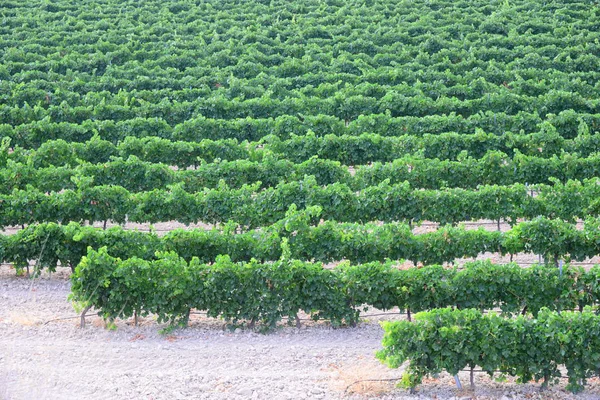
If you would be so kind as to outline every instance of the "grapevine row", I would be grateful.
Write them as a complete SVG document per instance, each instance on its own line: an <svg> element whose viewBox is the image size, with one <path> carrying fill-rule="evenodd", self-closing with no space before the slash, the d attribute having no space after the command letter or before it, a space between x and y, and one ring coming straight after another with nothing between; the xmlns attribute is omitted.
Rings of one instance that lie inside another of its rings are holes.
<svg viewBox="0 0 600 400"><path fill-rule="evenodd" d="M203 264L196 257L188 262L173 252L159 253L156 259L151 261L134 258L123 260L113 257L104 247L98 251L90 250L78 266L72 277L73 299L88 307L93 306L105 318L127 318L136 315L157 314L160 321L185 322L191 309L206 310L211 317L221 317L229 322L238 323L245 320L251 323L261 323L271 329L284 318L293 323L301 310L310 315L312 319L329 319L335 324L356 322L361 308L374 307L385 310L397 307L401 310L417 311L450 306L486 308L499 307L506 313L520 313L525 308L536 316L542 306L558 310L599 304L600 292L597 283L600 269L596 267L587 272L580 268L565 267L562 273L555 269L540 266L524 269L515 264L495 265L488 262L476 262L469 264L461 271L435 266L398 270L389 263L372 263L357 265L343 264L332 270L323 268L321 264L290 260L286 258L267 264L254 260L247 263L233 263L228 256L221 256L212 264Z"/></svg>
<svg viewBox="0 0 600 400"><path fill-rule="evenodd" d="M558 312L545 309L534 319L524 315L510 320L493 314L484 315L475 309L460 310L440 309L418 314L413 321L384 322L383 350L378 352L378 357L392 368L399 368L405 361L409 362L401 383L405 388L412 388L421 383L424 377L445 371L453 375L468 367L471 371L471 384L473 385L473 369L477 366L492 376L498 372L518 377L518 382L527 382L533 380L543 380L543 388L563 377L563 372L560 367L564 366L568 380L567 389L573 392L583 391L588 378L598 375L598 350L600 346L600 316L589 308L582 312ZM597 287L597 282L592 282L592 286Z"/></svg>
<svg viewBox="0 0 600 400"><path fill-rule="evenodd" d="M131 192L120 186L89 186L89 179L80 178L78 188L48 193L32 188L25 190L14 190L9 194L0 196L0 226L5 227L52 221L67 223L71 221L111 221L121 224L126 222L151 223L174 221L185 223L221 223L231 220L247 227L256 227L271 224L283 218L290 205L294 204L301 209L312 206L318 206L322 209L321 218L341 222L400 221L410 223L426 221L448 224L485 219L500 221L506 220L513 225L518 219L531 219L540 215L574 221L589 216L600 216L600 187L598 178L583 182L570 180L565 185L554 179L554 186L540 185L530 187L539 191L538 196L531 196L527 186L520 184L508 186L481 186L476 189L415 190L409 183L391 184L385 181L357 192L345 184L337 183L321 187L313 176L308 176L303 179L260 190L258 184L244 185L239 188L230 188L221 182L216 188L193 192L186 191L181 184L145 192Z"/></svg>
<svg viewBox="0 0 600 400"><path fill-rule="evenodd" d="M336 117L324 115L306 115L302 117L291 115L268 118L216 119L200 116L191 118L172 127L160 118L141 118L115 120L85 120L74 123L43 120L17 125L0 124L0 136L10 137L13 145L28 148L37 148L48 141L61 139L69 142L78 143L90 140L96 135L115 145L129 138L157 137L173 141L198 142L205 140L217 141L227 139L254 142L270 135L286 141L293 135L304 136L310 131L319 137L331 134L338 136L344 135L357 136L367 133L388 137L403 137L410 144L413 136L438 135L451 132L463 135L473 135L477 129L499 136L507 132L538 132L544 122L553 126L561 137L572 139L581 134L582 121L592 133L600 130L600 114L577 113L572 110L566 110L555 115L549 114L544 120L536 113L520 113L512 116L502 112L474 114L466 118L456 114L419 117L393 117L388 114L361 115L348 123ZM515 135L515 145L523 151L528 140L537 140L533 135ZM436 138L427 138L416 148L425 148L436 142ZM500 136L498 147L505 143ZM585 151L584 146L579 146L577 151ZM495 141L486 135L487 140ZM507 151L513 149L506 145Z"/></svg>
<svg viewBox="0 0 600 400"><path fill-rule="evenodd" d="M338 182L354 186L358 184L352 177L347 167L341 166L339 162L314 158L298 164L286 160L267 156L259 161L241 160L204 163L193 169L175 170L164 164L155 164L139 160L136 156L131 156L127 160L117 159L97 164L82 163L74 167L66 166L37 168L30 163L14 163L9 161L7 167L0 169L0 193L9 194L16 189L25 190L29 187L35 188L43 192L58 192L65 189L76 189L80 181L89 179L89 184L95 186L118 185L133 192L148 191L156 189L166 189L171 185L182 183L188 192L197 192L209 188L217 188L222 181L230 187L235 188L260 182L259 188L274 187L283 182L301 181L306 175L315 176L318 185L328 185Z"/></svg>
<svg viewBox="0 0 600 400"><path fill-rule="evenodd" d="M578 129L580 135L574 139L565 139L558 134L554 126L544 123L541 131L527 135L507 133L500 136L478 130L475 134L444 133L436 135L387 137L375 134L317 136L311 133L301 136L294 135L284 141L270 135L259 142L239 142L233 139L211 140L207 139L196 142L174 141L158 137L137 138L131 135L115 145L96 136L86 142L80 143L61 140L47 140L34 152L17 147L5 158L18 162L30 160L37 167L73 165L83 162L99 163L108 161L113 157L127 158L133 155L145 161L167 164L181 168L196 167L204 162L212 162L216 159L226 160L251 159L258 160L271 153L295 163L300 163L316 156L323 159L334 160L346 165L360 165L375 161L386 162L416 154L424 158L454 161L463 157L481 158L491 151L500 151L512 157L516 154L546 158L560 155L565 152L585 157L600 151L600 134L590 135L588 125L582 122ZM5 141L4 147L8 148L9 144Z"/></svg>
<svg viewBox="0 0 600 400"><path fill-rule="evenodd" d="M271 226L236 234L236 224L227 224L223 230L213 229L174 230L161 237L156 234L125 230L119 226L104 230L72 223L65 225L50 223L29 226L12 235L0 235L0 259L20 269L27 268L33 261L39 270L46 268L53 272L58 265L76 267L90 246L95 249L106 245L111 255L124 259L135 257L152 260L157 252L173 251L188 261L195 257L206 263L214 262L219 255L226 254L234 261L247 261L254 259L263 261L278 260L282 255L282 243L287 240L291 257L295 259L328 262L348 260L354 263L406 259L414 263L439 264L463 258L473 258L488 252L506 254L530 253L543 256L547 262L557 264L560 258L581 261L600 254L600 219L587 219L583 230L578 230L575 225L561 221L542 218L520 223L507 232L475 230L446 226L429 233L414 234L408 225L400 224L344 224L328 221L315 225L316 210L311 209L301 212L289 212L287 217Z"/></svg>
<svg viewBox="0 0 600 400"><path fill-rule="evenodd" d="M584 157L566 153L548 158L515 154L512 158L501 152L489 151L481 158L466 157L456 161L429 159L419 156L407 156L391 162L357 166L352 174L348 168L335 161L313 158L297 164L265 153L259 160L239 160L202 163L193 170L175 170L164 164L156 164L144 161L132 156L126 160L118 159L96 164L84 163L69 166L36 168L35 162L40 158L28 163L16 163L3 157L0 150L0 165L4 162L5 167L0 169L1 193L9 193L16 189L25 190L30 186L44 192L58 191L76 188L80 179L90 180L90 186L118 185L135 192L166 188L177 183L184 184L187 191L194 192L217 187L221 181L232 187L239 188L246 184L258 184L262 188L274 187L281 182L291 182L301 180L306 174L315 176L319 185L326 185L338 182L356 191L380 184L388 178L392 184L407 182L414 188L434 189L451 188L476 188L481 185L496 185L505 186L517 183L538 184L551 184L550 176L562 182L592 178L600 175L600 153ZM65 158L73 160L72 155L63 153Z"/></svg>
<svg viewBox="0 0 600 400"><path fill-rule="evenodd" d="M334 97L308 96L300 94L296 97L274 98L266 96L244 100L230 99L219 93L207 97L203 96L191 101L176 101L164 100L157 102L144 101L131 96L135 105L107 104L103 101L95 105L74 105L64 102L43 107L41 97L38 105L31 106L25 101L26 108L21 105L0 105L0 119L11 126L15 126L44 120L59 123L63 122L80 124L87 120L130 120L138 118L160 118L170 125L180 124L190 119L202 116L213 119L229 119L281 117L287 115L328 115L348 121L355 119L362 115L387 113L392 117L426 117L436 115L458 114L466 118L484 111L514 115L521 113L557 114L565 110L572 110L577 113L588 114L600 114L600 100L589 99L578 93L561 90L553 90L535 95L518 95L505 90L484 94L480 98L461 100L454 96L433 98L405 87L400 90L385 89L386 94L380 98L359 96L339 97L340 101ZM36 97L41 95L36 92Z"/></svg>

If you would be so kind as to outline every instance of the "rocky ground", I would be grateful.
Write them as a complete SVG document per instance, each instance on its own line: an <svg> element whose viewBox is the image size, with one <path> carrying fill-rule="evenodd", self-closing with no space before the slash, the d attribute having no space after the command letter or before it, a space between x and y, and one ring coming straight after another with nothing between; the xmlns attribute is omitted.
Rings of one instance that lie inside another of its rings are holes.
<svg viewBox="0 0 600 400"><path fill-rule="evenodd" d="M9 267L0 268L0 399L279 399L358 399L371 398L394 399L600 399L600 381L594 378L585 393L575 397L564 390L564 383L541 394L537 383L520 385L510 381L499 384L483 374L478 374L474 391L456 389L453 378L447 375L427 380L412 397L405 390L394 388L394 381L368 381L380 379L393 379L401 376L401 370L390 370L380 364L373 355L379 349L383 332L377 320L399 318L395 313L366 318L357 328L332 329L326 323L308 324L301 329L286 327L265 335L248 331L230 331L218 320L194 314L189 328L164 335L159 332L162 327L150 318L143 319L138 327L133 326L133 321L118 321L115 330L107 330L99 317L88 317L86 329L79 329L77 315L68 299L69 290L68 271L63 269L50 277L47 273L35 280L16 276ZM462 373L461 382L468 383L468 373Z"/></svg>

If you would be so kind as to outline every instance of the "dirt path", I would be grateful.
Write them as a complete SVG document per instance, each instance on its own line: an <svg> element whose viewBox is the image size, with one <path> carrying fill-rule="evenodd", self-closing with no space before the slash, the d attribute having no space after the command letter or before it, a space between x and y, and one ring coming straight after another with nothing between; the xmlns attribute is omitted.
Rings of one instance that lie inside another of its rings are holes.
<svg viewBox="0 0 600 400"><path fill-rule="evenodd" d="M0 399L276 399L306 399L369 398L400 399L404 398L449 399L575 398L558 387L544 394L539 393L537 384L495 383L484 375L477 377L478 387L475 392L457 392L452 377L445 375L430 380L420 388L418 396L411 396L387 382L365 382L352 386L349 391L363 394L344 395L345 388L356 380L400 377L401 371L387 369L374 359L374 353L379 349L383 332L375 320L399 318L397 314L368 318L358 328L332 329L324 323L310 325L302 329L286 327L266 335L245 331L232 332L224 329L221 321L197 315L191 320L191 327L166 336L159 333L161 327L150 318L143 320L141 326L135 328L130 321L119 321L115 331L105 330L99 317L88 318L88 326L82 330L77 327L78 319L65 319L47 322L55 318L77 316L68 300L69 286L66 270L34 281L24 278L15 278L7 267L0 270ZM597 379L580 399L600 399L600 384ZM469 380L465 374L461 379L465 384Z"/></svg>

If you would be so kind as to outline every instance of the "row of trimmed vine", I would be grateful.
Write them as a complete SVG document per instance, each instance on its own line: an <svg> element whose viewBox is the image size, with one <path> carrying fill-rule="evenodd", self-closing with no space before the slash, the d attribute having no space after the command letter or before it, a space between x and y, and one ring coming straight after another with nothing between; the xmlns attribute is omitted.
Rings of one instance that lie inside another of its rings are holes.
<svg viewBox="0 0 600 400"><path fill-rule="evenodd" d="M437 266L400 270L393 267L392 263L343 264L332 270L323 268L321 264L290 260L284 244L283 258L273 263L264 263L254 260L247 263L235 263L227 256L220 256L211 264L204 264L194 257L188 262L173 252L157 253L157 258L149 261L137 258L122 259L113 257L104 246L97 251L90 249L72 275L72 298L94 308L106 318L127 318L135 315L157 314L160 321L176 322L186 318L190 309L207 310L210 316L219 316L234 323L243 320L262 323L271 328L283 319L296 320L299 311L303 311L315 319L328 319L336 324L357 322L358 310L372 307L387 310L397 307L401 310L421 311L448 306L486 308L500 307L504 313L524 313L528 311L535 315L543 307L561 310L597 304L600 299L600 269L596 267L586 273L582 268L567 267L560 273L558 269L541 266L524 269L515 264L496 265L486 261L467 264L463 270L447 269Z"/></svg>
<svg viewBox="0 0 600 400"><path fill-rule="evenodd" d="M0 194L0 227L55 221L66 223L73 221L101 221L149 223L176 221L184 223L221 223L231 220L247 227L257 227L271 224L283 218L290 205L294 204L301 209L312 206L321 206L323 219L343 222L400 221L411 223L430 221L444 224L483 219L506 220L513 225L520 218L531 219L540 215L572 221L589 216L600 216L600 187L598 178L584 181L570 181L564 184L554 180L554 186L540 185L530 187L520 184L508 186L481 186L477 189L415 190L409 183L390 184L388 180L356 192L345 184L337 183L321 187L313 176L308 176L303 179L260 190L259 183L232 189L222 182L215 188L194 192L187 191L182 183L171 186L167 189L157 189L145 192L131 192L120 186L94 186L90 184L92 178L80 177L76 188L47 193L29 186L27 190L14 190L9 194ZM532 196L528 189L537 189L538 196Z"/></svg>
<svg viewBox="0 0 600 400"><path fill-rule="evenodd" d="M407 116L393 117L388 114L362 114L347 124L343 119L322 114L298 116L290 115L268 118L215 119L198 116L172 127L161 118L141 118L115 120L85 120L75 123L42 120L14 126L0 124L0 136L10 137L14 145L26 148L37 148L49 141L62 139L68 142L79 143L91 140L95 135L115 145L129 138L161 138L173 141L201 142L207 139L214 141L233 139L240 141L258 141L270 134L285 141L293 135L304 136L310 131L320 137L330 134L357 136L368 133L389 137L404 137L408 143L419 142L417 137L424 137L424 142L416 148L428 147L437 142L434 138L427 139L426 135L441 135L451 132L472 137L479 128L488 134L501 135L507 132L538 132L544 123L552 125L558 134L565 139L574 139L587 130L594 132L600 130L600 114L579 113L567 109L555 115L549 114L543 119L536 113L521 112L515 115L498 112L477 113L466 117L452 113L448 115L434 115L422 117ZM535 134L527 135L514 135L514 147L525 150L528 138L533 141L542 139ZM508 146L509 141L485 137L497 146ZM563 145L578 147L567 140ZM470 142L466 138L463 147ZM581 146L580 151L586 150Z"/></svg>
<svg viewBox="0 0 600 400"><path fill-rule="evenodd" d="M598 376L598 363L600 343L600 316L590 308L582 312L560 312L544 309L534 318L524 316L508 319L492 314L483 315L479 310L471 309L462 310L440 309L416 314L414 322L402 321L384 322L383 350L378 352L378 358L393 368L397 368L407 360L409 363L401 383L406 388L412 388L421 383L424 377L445 371L453 375L468 367L471 371L471 384L473 385L473 369L477 366L492 376L497 372L517 377L518 382L543 379L543 388L564 376L559 366L564 365L568 382L567 389L573 392L583 391L589 377ZM594 277L593 285L597 285L598 277Z"/></svg>
<svg viewBox="0 0 600 400"><path fill-rule="evenodd" d="M530 253L542 256L547 263L557 265L560 259L582 261L600 254L600 219L588 219L581 231L574 225L558 220L539 218L519 224L506 232L475 230L446 226L429 233L414 234L408 225L395 223L385 224L342 224L330 221L313 226L319 220L315 209L299 212L290 211L286 218L271 226L239 233L235 224L227 224L224 230L214 229L173 230L164 236L114 227L105 230L73 223L66 225L51 223L30 226L12 235L0 235L0 260L23 270L33 262L38 270L46 268L53 272L58 265L76 267L90 246L96 249L106 245L111 254L122 259L134 257L152 260L157 252L174 251L187 260L197 257L203 262L212 262L220 255L227 254L233 261L248 261L254 258L262 261L277 260L282 256L282 242L287 239L291 256L295 259L328 262L347 260L356 263L406 259L414 263L435 264L454 261L461 258L473 258L488 252L506 254Z"/></svg>
<svg viewBox="0 0 600 400"><path fill-rule="evenodd" d="M501 134L487 133L477 128L474 134L464 134L453 132L422 136L404 135L392 137L369 133L318 136L311 131L303 135L292 134L290 138L283 140L271 134L255 142L240 142L232 138L214 140L205 139L194 142L176 141L154 136L140 138L129 135L115 145L97 135L84 142L57 140L47 140L35 150L28 150L16 145L7 158L19 162L31 162L37 167L69 165L74 166L82 162L101 163L116 157L126 158L134 155L145 161L161 163L185 168L216 160L233 160L244 159L259 160L269 153L298 164L313 157L338 161L345 165L359 165L374 162L389 162L399 158L417 155L428 159L453 160L469 157L480 159L491 151L500 151L511 157L517 154L546 158L565 153L575 153L582 157L589 156L600 151L600 133L592 134L586 123L581 119L578 129L578 135L572 139L566 139L559 135L555 127L547 122L541 123L541 130L530 134L505 132ZM18 139L6 137L12 143L18 143Z"/></svg>

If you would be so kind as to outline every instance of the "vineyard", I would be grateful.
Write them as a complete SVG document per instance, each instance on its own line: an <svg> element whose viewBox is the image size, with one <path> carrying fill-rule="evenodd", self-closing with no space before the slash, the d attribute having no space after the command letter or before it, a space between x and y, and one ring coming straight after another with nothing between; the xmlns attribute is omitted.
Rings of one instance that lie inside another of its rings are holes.
<svg viewBox="0 0 600 400"><path fill-rule="evenodd" d="M222 321L228 328L272 332L306 323L345 328L360 326L369 310L385 313L378 358L389 367L402 369L398 382L412 393L442 372L458 377L458 372L476 370L526 383L541 381L542 390L559 381L568 392L579 393L600 377L600 267L594 265L600 255L600 3L580 0L527 1L373 0L240 1L154 0L5 0L0 5L0 255L5 280L24 275L33 279L65 270L70 279L70 299L84 328L86 315L99 315L109 328L119 321L153 317L166 333L188 326L194 312Z"/></svg>

